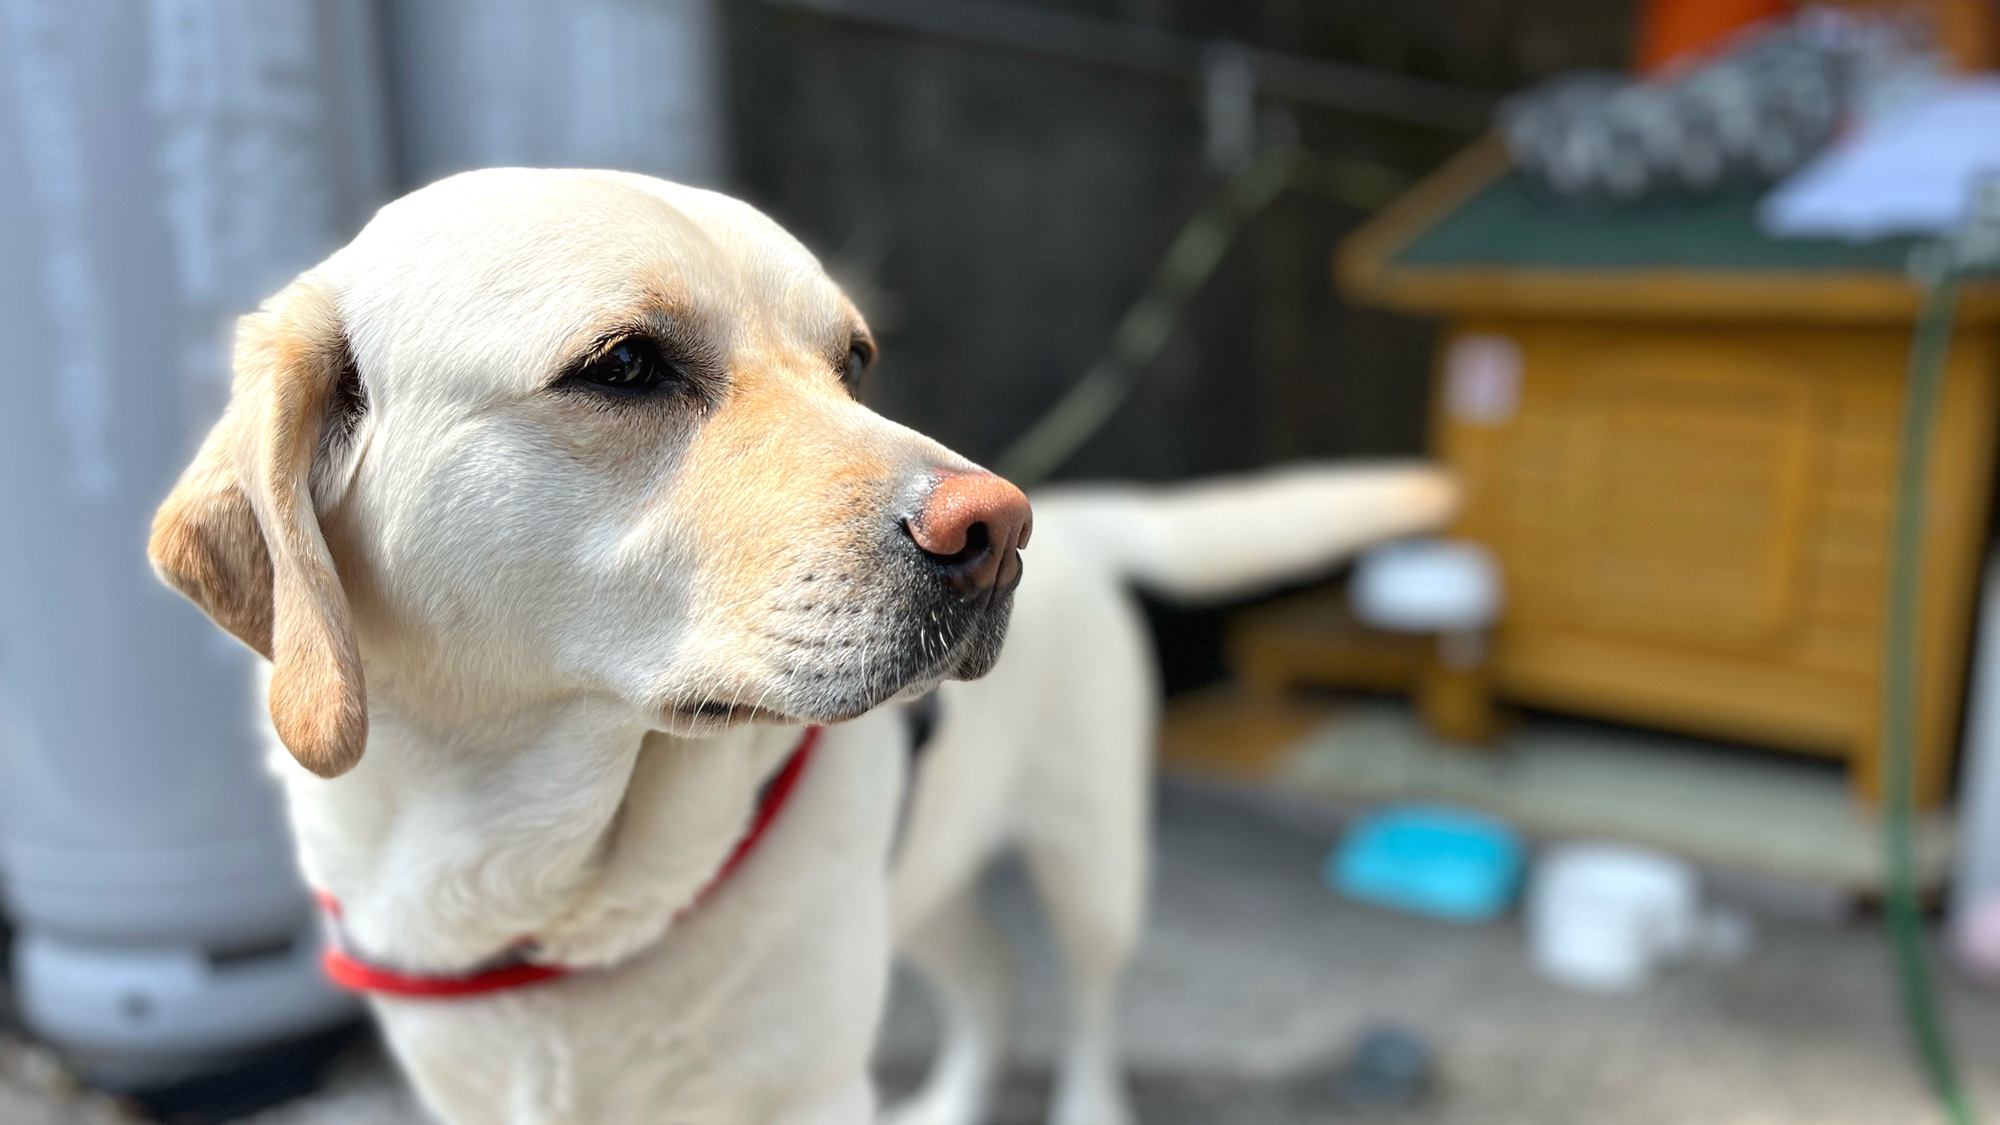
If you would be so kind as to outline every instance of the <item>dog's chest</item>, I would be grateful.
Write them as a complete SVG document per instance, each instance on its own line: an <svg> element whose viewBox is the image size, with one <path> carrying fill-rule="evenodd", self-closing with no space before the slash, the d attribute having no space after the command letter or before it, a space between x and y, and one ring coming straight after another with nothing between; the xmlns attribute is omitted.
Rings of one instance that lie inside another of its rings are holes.
<svg viewBox="0 0 2000 1125"><path fill-rule="evenodd" d="M786 815L754 857L714 898L673 926L666 938L610 970L583 972L550 984L468 1002L379 1001L376 1008L396 1053L430 1106L447 1121L539 1125L560 1122L667 1121L682 1125L723 1125L779 1118L782 1104L837 1097L864 1077L889 962L885 864L897 801L898 741L868 718L830 732Z"/></svg>

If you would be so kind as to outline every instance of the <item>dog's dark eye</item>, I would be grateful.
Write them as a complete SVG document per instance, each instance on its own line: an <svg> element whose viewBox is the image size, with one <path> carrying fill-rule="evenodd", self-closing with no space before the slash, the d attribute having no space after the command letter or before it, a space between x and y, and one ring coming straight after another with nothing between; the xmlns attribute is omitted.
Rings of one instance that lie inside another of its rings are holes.
<svg viewBox="0 0 2000 1125"><path fill-rule="evenodd" d="M843 373L843 381L851 393L858 390L861 378L869 364L870 356L868 352L862 345L856 344L848 350Z"/></svg>
<svg viewBox="0 0 2000 1125"><path fill-rule="evenodd" d="M643 337L633 337L618 341L575 370L562 381L566 384L597 391L626 395L636 395L665 388L678 380L680 373L662 354L654 342Z"/></svg>

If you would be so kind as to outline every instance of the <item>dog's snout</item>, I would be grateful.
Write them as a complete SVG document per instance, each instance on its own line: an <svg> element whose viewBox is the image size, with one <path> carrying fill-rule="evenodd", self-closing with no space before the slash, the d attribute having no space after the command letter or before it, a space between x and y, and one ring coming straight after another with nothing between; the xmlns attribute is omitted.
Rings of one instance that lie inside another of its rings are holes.
<svg viewBox="0 0 2000 1125"><path fill-rule="evenodd" d="M905 527L914 543L930 560L954 592L966 600L984 596L997 588L1010 588L1022 570L1018 550L1026 545L1032 528L1032 512L1026 496L1011 483L991 473L977 470L942 474Z"/></svg>

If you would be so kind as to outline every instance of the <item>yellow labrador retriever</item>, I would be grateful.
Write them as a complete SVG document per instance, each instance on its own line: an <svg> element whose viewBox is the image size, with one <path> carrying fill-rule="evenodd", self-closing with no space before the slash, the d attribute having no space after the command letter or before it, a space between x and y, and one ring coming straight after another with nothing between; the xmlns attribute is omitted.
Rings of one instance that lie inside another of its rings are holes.
<svg viewBox="0 0 2000 1125"><path fill-rule="evenodd" d="M952 1045L906 1121L969 1122L980 1116L999 1047L1000 974L971 902L977 868L1001 845L1026 845L1075 968L1078 1022L1056 1114L1073 1125L1123 1121L1109 991L1137 932L1145 863L1146 763L1153 708L1148 660L1123 581L1208 593L1309 568L1356 544L1434 521L1448 490L1427 470L1311 471L1153 498L1110 491L1053 496L1033 554L1047 574L1020 586L1014 641L1000 657L1031 526L1027 500L1010 485L856 403L852 385L875 351L863 320L804 248L748 205L711 193L618 173L513 169L461 174L387 205L360 235L240 324L233 402L157 515L150 553L162 577L269 661L268 703L302 865L333 925L329 969L370 998L394 1050L428 1107L449 1123L853 1123L875 1115L866 1063L898 934L952 1001ZM889 861L911 733L889 701L989 672L991 678L948 686L892 877Z"/></svg>

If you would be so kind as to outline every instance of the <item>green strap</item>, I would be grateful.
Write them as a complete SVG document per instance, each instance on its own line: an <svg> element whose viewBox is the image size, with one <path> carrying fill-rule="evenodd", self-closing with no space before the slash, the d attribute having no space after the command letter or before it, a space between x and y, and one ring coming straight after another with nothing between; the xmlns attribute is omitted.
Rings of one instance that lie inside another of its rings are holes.
<svg viewBox="0 0 2000 1125"><path fill-rule="evenodd" d="M1924 294L1910 355L1897 476L1897 498L1892 536L1883 675L1882 746L1885 788L1883 827L1887 877L1885 921L1905 1014L1929 1083L1952 1125L1974 1125L1975 1120L1938 1009L1924 944L1923 918L1915 872L1914 749L1917 683L1915 652L1925 494L1930 446L1951 339L1958 288L1957 274L1938 247L1916 269Z"/></svg>

